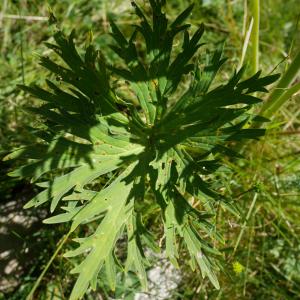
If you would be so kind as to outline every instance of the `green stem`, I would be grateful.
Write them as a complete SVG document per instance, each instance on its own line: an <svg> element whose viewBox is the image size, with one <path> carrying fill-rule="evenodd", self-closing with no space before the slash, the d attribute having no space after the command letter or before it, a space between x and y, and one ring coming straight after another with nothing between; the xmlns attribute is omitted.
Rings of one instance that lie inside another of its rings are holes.
<svg viewBox="0 0 300 300"><path fill-rule="evenodd" d="M295 79L300 69L300 49L287 70L283 75L278 83L276 87L270 95L268 100L264 104L260 112L261 115L268 117L272 116L291 96L299 90L299 84L295 85L289 89L288 88Z"/></svg>
<svg viewBox="0 0 300 300"><path fill-rule="evenodd" d="M263 112L263 116L267 118L269 118L273 116L280 108L286 102L295 94L300 91L300 82L299 82L285 91L277 100L273 102L271 106L267 107L269 108Z"/></svg>
<svg viewBox="0 0 300 300"><path fill-rule="evenodd" d="M34 294L45 274L58 254L62 247L65 243L72 232L71 229L61 240L58 245L56 251L55 251L45 267L37 280L34 285L27 297L26 300L32 300L36 298L33 298Z"/></svg>
<svg viewBox="0 0 300 300"><path fill-rule="evenodd" d="M250 235L249 238L248 248L247 255L247 261L245 273L243 288L243 294L245 297L246 293L246 287L248 279L249 267L250 262L251 248L252 243L253 239L253 236L254 230L252 226L249 235Z"/></svg>
<svg viewBox="0 0 300 300"><path fill-rule="evenodd" d="M20 25L19 23L20 29L20 50L21 64L21 68L22 84L25 85L25 78L24 61L24 55L23 50L24 46L23 35L23 27L22 25L24 21L20 20ZM19 6L18 11L20 17L21 15L21 10Z"/></svg>
<svg viewBox="0 0 300 300"><path fill-rule="evenodd" d="M238 247L243 235L246 228L246 226L252 214L252 212L256 203L256 202L258 195L259 194L255 193L249 209L245 220L242 226L242 228L237 239L236 243L234 247L233 254L234 255Z"/></svg>
<svg viewBox="0 0 300 300"><path fill-rule="evenodd" d="M257 73L259 69L259 37L260 17L260 0L252 0L252 10L253 20L252 39L251 37L252 43L252 67L253 73Z"/></svg>

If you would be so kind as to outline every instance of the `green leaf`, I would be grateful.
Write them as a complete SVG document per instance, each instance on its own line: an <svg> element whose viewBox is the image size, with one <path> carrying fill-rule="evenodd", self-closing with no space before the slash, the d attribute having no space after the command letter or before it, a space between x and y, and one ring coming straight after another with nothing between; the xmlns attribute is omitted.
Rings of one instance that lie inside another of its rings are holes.
<svg viewBox="0 0 300 300"><path fill-rule="evenodd" d="M127 272L130 270L135 271L144 290L147 290L147 277L145 267L145 259L140 239L139 234L137 231L136 218L135 214L132 214L130 218L128 219L126 228L127 228L128 241L128 245L127 258L125 266L125 271Z"/></svg>
<svg viewBox="0 0 300 300"><path fill-rule="evenodd" d="M25 162L9 173L13 177L30 178L40 189L39 193L26 204L25 208L36 207L48 203L52 214L54 210L58 213L43 221L47 224L70 222L74 236L75 229L88 223L92 223L90 235L73 239L80 245L64 254L68 257L82 256L82 261L72 270L78 277L69 299L74 300L82 298L89 288L96 289L97 279L102 268L112 291L116 288L117 273L124 272L128 278L131 271L136 274L143 288L147 287L147 269L150 265L145 255L147 248L157 252L163 247L169 260L178 268L182 251L189 253L192 269L199 269L203 277L208 277L216 289L220 288L217 277L222 257L216 246L224 243L212 219L220 206L235 214L240 214L233 200L218 193L218 172L226 171L226 162L223 157L230 159L242 158L231 141L239 141L243 139L256 139L265 134L264 130L246 128L248 121L258 119L249 112L262 99L250 94L258 92L267 92L266 87L277 79L277 75L261 77L261 71L247 79L243 79L245 68L233 72L229 80L217 86L215 79L226 59L222 57L223 43L218 45L203 60L194 59L199 50L204 32L203 24L190 36L189 25L184 23L192 11L193 5L184 10L171 24L163 10L165 1L150 0L152 19L137 4L132 3L140 24L134 24L132 33L128 38L111 20L111 34L115 42L111 48L120 58L108 67L104 55L90 44L81 57L74 43L75 32L66 37L60 30L54 36L55 44L46 44L59 58L40 57L40 64L55 76L57 80L46 80L47 86L42 88L34 84L20 88L39 100L41 105L27 108L41 123L31 130L32 140L27 145L14 150L3 159L16 159ZM118 93L115 81L126 91L125 97ZM119 239L127 244L127 257L125 262L124 246L120 246ZM191 81L183 80L185 74L190 74ZM175 41L181 40L181 47L175 46ZM194 200L198 200L197 210L193 204ZM157 243L165 238L165 244Z"/></svg>
<svg viewBox="0 0 300 300"><path fill-rule="evenodd" d="M79 273L79 276L73 289L70 299L72 300L80 298L83 296L89 284L97 275L105 262L111 254L116 242L120 235L126 223L132 212L133 206L133 201L128 198L133 184L127 184L123 181L115 184L113 189L109 189L108 193L105 193L103 201L107 198L109 203L106 214L93 235L80 241L80 246L76 250L70 251L65 254L66 257L73 257L83 253L89 250L89 253L81 264L71 271L73 273ZM95 214L99 213L99 209L98 212L93 212L86 215L86 219ZM73 223L73 229L75 229L76 223ZM100 202L100 206L102 206L100 200L96 202Z"/></svg>

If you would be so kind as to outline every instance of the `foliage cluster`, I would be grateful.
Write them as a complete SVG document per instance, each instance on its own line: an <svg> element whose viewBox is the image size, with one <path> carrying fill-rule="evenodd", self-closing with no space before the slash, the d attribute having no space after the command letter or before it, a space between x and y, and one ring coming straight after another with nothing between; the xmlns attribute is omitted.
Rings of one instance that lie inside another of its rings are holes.
<svg viewBox="0 0 300 300"><path fill-rule="evenodd" d="M278 182L287 180L297 193L297 185L284 176L290 172L297 174L297 161L290 165L288 157L279 153L277 136L268 136L260 146L250 143L242 152L250 159L245 163L234 150L236 141L263 136L264 130L247 128L247 121L260 120L248 112L260 99L250 94L263 91L277 76L261 77L259 73L247 80L242 79L244 68L225 79L231 68L222 57L222 46L218 45L216 52L196 57L203 28L189 30L189 25L183 23L192 8L190 7L169 25L158 1L152 1L153 19L149 21L149 9L143 12L137 5L134 9L141 20L132 32L123 26L126 31L124 35L115 23L111 21L113 42L110 50L104 45L110 38L96 36L94 42L89 41L85 53L75 48L72 34L66 37L60 30L54 35L55 41L46 45L61 58L60 62L45 49L40 64L51 73L46 88L34 69L26 75L26 82L32 81L41 85L22 87L28 93L24 94L9 86L5 96L22 98L33 115L40 115L46 123L38 127L35 121L25 134L17 136L19 140L7 141L3 144L26 144L24 140L37 141L10 154L7 158L27 158L30 162L14 171L10 175L26 178L31 177L42 190L27 206L38 206L50 201L51 211L65 210L62 214L50 218L45 222L52 223L72 221L72 230L79 237L80 248L70 250L66 256L85 254L71 260L59 259L67 265L78 264L74 270L79 276L71 297L75 299L83 294L89 285L96 286L98 272L102 268L100 286L102 290L108 289L101 282L106 282L113 289L120 290L119 271L135 272L144 288L146 284L146 270L149 265L144 250L149 247L158 252L158 239L172 262L180 265L185 275L184 284L178 291L184 299L193 297L195 285L201 285L204 294L230 297L238 294L241 287L244 295L246 290L251 296L294 297L299 292L293 282L297 282L297 270L291 266L297 259L297 232L288 225L298 213L293 196L288 202L290 212L283 211L280 191L288 193ZM217 289L219 285L215 273L225 265L224 256L230 262L242 261L245 271L234 275L241 281L229 289L224 287L225 277L221 276L221 290L217 292L210 288L207 281L198 282L183 265L188 259L192 268L199 267L203 276L207 276ZM231 213L238 214L237 203L242 215L241 223L242 243L231 243L237 252L232 256L232 250L219 248L225 241L235 240L237 235L228 231L227 219L233 220ZM19 120L25 116L24 122L32 117L15 109L15 124L19 127ZM39 108L27 94L31 94L43 102ZM229 62L233 62L236 49L224 49L231 57ZM276 162L285 166L283 170L271 170ZM287 282L288 288L278 288L277 282ZM272 288L264 292L267 280L271 281ZM92 44L100 46L109 62ZM272 153L266 162L262 153ZM90 11L89 4L83 2L81 6ZM245 231L249 233L249 240L243 240ZM250 252L257 253L258 260L251 257ZM250 276L250 272L260 273L260 277ZM231 168L231 172L224 168L224 161ZM215 12L207 5L208 15ZM81 34L77 34L80 43L84 40ZM209 33L208 40L213 40L214 34ZM218 71L222 65L227 74ZM3 115L8 117L13 114L4 111ZM273 184L278 188L275 198ZM78 8L83 16L85 9ZM220 0L216 7L223 7Z"/></svg>

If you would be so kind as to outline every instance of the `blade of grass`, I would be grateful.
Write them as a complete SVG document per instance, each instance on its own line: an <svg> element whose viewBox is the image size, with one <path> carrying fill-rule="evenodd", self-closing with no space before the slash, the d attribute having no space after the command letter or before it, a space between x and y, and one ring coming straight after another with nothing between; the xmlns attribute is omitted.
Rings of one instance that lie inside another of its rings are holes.
<svg viewBox="0 0 300 300"><path fill-rule="evenodd" d="M290 65L287 70L282 76L275 89L271 93L268 100L264 104L260 112L261 115L268 117L272 116L292 95L296 93L300 90L300 85L296 83L293 87L289 88L290 84L292 84L296 77L300 69L300 48L297 54Z"/></svg>
<svg viewBox="0 0 300 300"><path fill-rule="evenodd" d="M243 66L245 58L246 53L248 48L251 34L253 26L253 18L251 18L251 19L248 30L247 31L245 35L244 43L243 45L242 54L240 62L238 69L239 69Z"/></svg>
<svg viewBox="0 0 300 300"><path fill-rule="evenodd" d="M4 27L4 21L3 23L5 13L8 7L8 1L6 0L4 0L0 14L0 28L3 33L1 49L1 53L4 53L4 49L6 48L7 41L7 37L9 29L10 24L9 24Z"/></svg>
<svg viewBox="0 0 300 300"><path fill-rule="evenodd" d="M263 280L263 276L265 264L265 252L266 236L265 231L266 227L265 225L265 221L266 220L262 219L263 224L262 227L262 234L263 232L262 238L261 253L262 251L261 258L261 265L260 278L261 282Z"/></svg>
<svg viewBox="0 0 300 300"><path fill-rule="evenodd" d="M252 57L251 61L252 67L252 73L254 74L258 72L259 68L259 40L260 20L260 0L252 0L252 6L253 24L252 37L251 35L252 45Z"/></svg>
<svg viewBox="0 0 300 300"><path fill-rule="evenodd" d="M21 15L7 14L3 14L2 17L2 19L7 19L20 20L24 20L29 22L36 21L48 21L48 17L40 16L27 16ZM1 16L0 18L0 25L1 23Z"/></svg>
<svg viewBox="0 0 300 300"><path fill-rule="evenodd" d="M243 294L245 297L246 293L246 288L248 279L249 267L250 263L251 247L253 239L254 232L254 228L252 225L249 234L249 239L247 253L247 261L246 265L244 281L243 286Z"/></svg>
<svg viewBox="0 0 300 300"><path fill-rule="evenodd" d="M2 26L3 20L5 13L5 12L7 8L8 1L6 0L4 0L2 5L2 9L0 13L0 29Z"/></svg>
<svg viewBox="0 0 300 300"><path fill-rule="evenodd" d="M280 109L283 105L285 103L294 95L298 93L300 90L300 82L299 82L285 91L285 93L280 96L273 104L273 105L269 107L269 109L265 111L263 115L268 118L272 117L272 115Z"/></svg>
<svg viewBox="0 0 300 300"><path fill-rule="evenodd" d="M248 15L248 1L246 0L244 0L244 6L243 10L244 8L243 24L242 32L242 36L245 36L246 32L247 25Z"/></svg>
<svg viewBox="0 0 300 300"><path fill-rule="evenodd" d="M258 193L255 193L249 209L245 220L242 226L242 228L237 239L236 243L234 247L233 254L234 255L239 245L243 235L246 228L246 226L252 214L258 195Z"/></svg>
<svg viewBox="0 0 300 300"><path fill-rule="evenodd" d="M21 66L22 84L25 84L25 78L24 61L24 54L23 52L24 48L23 31L23 24L21 19L19 26L20 30L19 35L20 33L20 52ZM18 8L19 16L21 16L21 11L20 7Z"/></svg>
<svg viewBox="0 0 300 300"><path fill-rule="evenodd" d="M69 230L69 232L63 236L63 237L57 246L56 251L55 251L50 259L47 264L38 278L30 292L26 298L26 300L32 300L36 298L33 298L35 292L39 286L44 276L54 260L69 237L72 232L72 230Z"/></svg>

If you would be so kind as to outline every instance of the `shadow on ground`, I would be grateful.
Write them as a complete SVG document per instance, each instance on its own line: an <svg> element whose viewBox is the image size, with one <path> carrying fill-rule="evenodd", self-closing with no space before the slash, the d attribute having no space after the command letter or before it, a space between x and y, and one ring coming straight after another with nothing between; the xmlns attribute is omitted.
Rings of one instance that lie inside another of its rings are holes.
<svg viewBox="0 0 300 300"><path fill-rule="evenodd" d="M45 211L41 210L24 210L23 205L32 197L33 192L30 186L22 183L15 186L10 192L10 199L8 199L2 195L0 199L0 292L5 293L10 292L16 288L20 283L22 277L30 266L35 255L36 237L33 235L38 231L42 224L41 221L46 215Z"/></svg>

